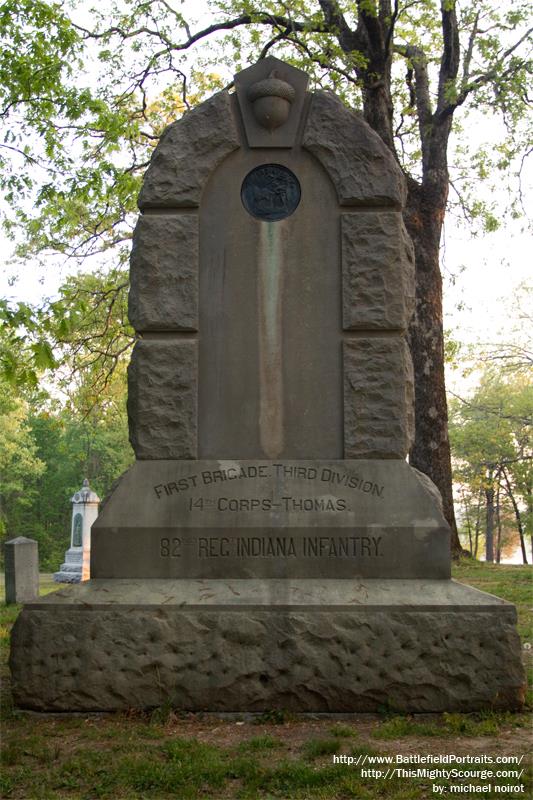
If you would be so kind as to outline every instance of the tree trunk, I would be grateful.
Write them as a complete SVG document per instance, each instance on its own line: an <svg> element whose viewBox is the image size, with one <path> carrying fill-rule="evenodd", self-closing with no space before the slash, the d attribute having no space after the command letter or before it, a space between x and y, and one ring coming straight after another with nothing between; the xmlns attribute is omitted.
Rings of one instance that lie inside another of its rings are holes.
<svg viewBox="0 0 533 800"><path fill-rule="evenodd" d="M527 554L525 542L524 531L520 511L517 503L507 474L504 469L503 474L506 482L507 492L513 506L519 534L521 550L522 552L523 564L528 564Z"/></svg>
<svg viewBox="0 0 533 800"><path fill-rule="evenodd" d="M410 453L410 464L429 476L441 493L444 513L452 532L451 545L453 554L459 554L462 550L458 535L453 504L451 457L448 433L448 419L444 372L444 349L442 319L442 281L439 263L440 234L445 210L429 198L428 193L414 181L408 181L408 199L404 216L405 224L414 244L416 269L415 312L410 326L409 337L415 377L415 438Z"/></svg>
<svg viewBox="0 0 533 800"><path fill-rule="evenodd" d="M496 494L496 504L495 511L497 528L496 547L496 562L499 564L501 560L501 539L502 529L500 509L500 488L499 483Z"/></svg>
<svg viewBox="0 0 533 800"><path fill-rule="evenodd" d="M491 483L485 490L486 504L486 562L491 563L494 561L494 489ZM492 482L492 473L488 479Z"/></svg>
<svg viewBox="0 0 533 800"><path fill-rule="evenodd" d="M526 493L525 491L527 510L527 519L530 521L526 524L526 528L529 526L531 531L530 536L530 546L531 550L530 554L532 563L533 563L533 528L530 527L533 525L533 504L532 487L527 485L526 486Z"/></svg>
<svg viewBox="0 0 533 800"><path fill-rule="evenodd" d="M416 100L423 157L423 177L421 185L408 176L408 198L404 216L405 224L414 244L416 267L416 307L409 334L415 379L415 439L410 454L410 464L429 476L442 494L444 516L451 527L451 550L456 555L462 552L454 514L450 450L448 436L448 420L444 376L444 355L442 317L442 284L439 262L440 239L446 206L449 183L447 163L447 149L453 114L446 97L446 87L457 76L459 47L458 27L453 4L441 6L444 46L440 72L437 108L433 115L426 66L416 79ZM393 107L391 96L391 71L393 44L394 18L391 0L382 0L371 10L362 3L357 5L357 28L352 30L335 0L319 0L326 24L335 32L344 53L365 56L367 62L354 68L361 85L365 119L399 161L394 142Z"/></svg>
<svg viewBox="0 0 533 800"><path fill-rule="evenodd" d="M477 559L479 544L479 537L481 521L481 504L482 493L480 492L478 496L478 500L476 514L475 536L474 543L474 551L473 556Z"/></svg>
<svg viewBox="0 0 533 800"><path fill-rule="evenodd" d="M463 497L465 512L467 531L469 542L469 547L471 556L473 553L472 526L471 525L470 506L468 500L466 496L463 491Z"/></svg>

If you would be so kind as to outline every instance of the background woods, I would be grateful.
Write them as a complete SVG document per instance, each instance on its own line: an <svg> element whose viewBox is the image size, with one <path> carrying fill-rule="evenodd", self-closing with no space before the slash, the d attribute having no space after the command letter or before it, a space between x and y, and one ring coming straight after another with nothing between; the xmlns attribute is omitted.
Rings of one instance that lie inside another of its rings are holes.
<svg viewBox="0 0 533 800"><path fill-rule="evenodd" d="M32 535L44 542L62 524L52 513L68 513L68 498L86 473L101 496L130 459L124 415L124 368L133 337L126 318L127 258L140 181L163 127L211 92L227 84L232 73L270 52L310 72L314 88L333 88L349 106L359 109L402 166L409 187L404 219L416 249L416 309L410 332L416 390L416 437L409 461L432 478L442 492L446 515L455 533L445 382L440 253L444 214L458 210L470 225L493 229L499 222L481 186L511 181L512 193L506 208L512 216L521 213L520 183L514 183L530 147L527 116L528 24L527 3L379 2L208 2L202 19L195 22L186 15L192 4L129 0L90 11L90 4L9 0L0 4L0 100L3 127L0 164L5 229L16 241L20 270L60 255L83 270L66 280L57 297L38 306L1 302L0 313L5 326L0 353L4 392L4 522L8 535ZM485 531L487 554L499 558L508 530L517 529L524 543L531 534L531 392L525 372L504 378L488 370L467 402L454 401L451 408L452 442L456 451L460 524L477 553ZM491 120L492 146L471 133L485 117ZM40 533L28 531L29 519L39 520ZM24 465L8 454L24 448Z"/></svg>

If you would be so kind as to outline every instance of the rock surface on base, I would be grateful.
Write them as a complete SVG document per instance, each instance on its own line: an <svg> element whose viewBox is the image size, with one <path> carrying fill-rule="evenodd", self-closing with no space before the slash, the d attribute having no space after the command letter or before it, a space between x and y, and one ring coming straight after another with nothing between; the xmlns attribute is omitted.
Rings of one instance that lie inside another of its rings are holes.
<svg viewBox="0 0 533 800"><path fill-rule="evenodd" d="M341 218L342 244L343 302L343 326L345 330L362 330L383 329L406 330L413 310L414 302L414 255L412 242L408 236L400 212L377 212L373 213L344 213Z"/></svg>
<svg viewBox="0 0 533 800"><path fill-rule="evenodd" d="M403 205L406 193L405 181L400 168L383 142L362 117L346 108L340 99L331 93L320 91L313 95L303 139L303 146L318 159L334 183L340 204L344 206L357 205L391 205L399 208Z"/></svg>
<svg viewBox="0 0 533 800"><path fill-rule="evenodd" d="M197 345L195 341L158 340L139 340L134 348L128 371L128 409L130 440L137 459L191 459L197 456Z"/></svg>
<svg viewBox="0 0 533 800"><path fill-rule="evenodd" d="M413 385L413 371L410 353L404 338L394 337L365 337L346 341L343 346L344 372L344 421L345 459L404 459L408 453L414 434Z"/></svg>
<svg viewBox="0 0 533 800"><path fill-rule="evenodd" d="M137 331L193 331L198 329L198 217L194 214L185 213L175 216L165 216L146 215L140 217L134 233L131 257L130 285L128 314L130 322Z"/></svg>
<svg viewBox="0 0 533 800"><path fill-rule="evenodd" d="M303 712L375 711L384 706L400 711L466 711L484 708L519 708L524 680L514 606L491 596L447 581L329 581L316 587L317 581L294 582L291 592L279 582L232 581L190 582L183 588L188 604L174 581L97 581L64 590L25 607L13 630L11 664L14 675L14 700L19 707L47 710L107 710L158 706L168 701L184 711L263 711L277 708Z"/></svg>
<svg viewBox="0 0 533 800"><path fill-rule="evenodd" d="M232 110L232 99L228 92L224 91L216 94L196 108L188 112L179 120L171 124L164 132L156 148L145 176L138 203L140 208L198 207L204 186L216 167L232 152L241 146Z"/></svg>

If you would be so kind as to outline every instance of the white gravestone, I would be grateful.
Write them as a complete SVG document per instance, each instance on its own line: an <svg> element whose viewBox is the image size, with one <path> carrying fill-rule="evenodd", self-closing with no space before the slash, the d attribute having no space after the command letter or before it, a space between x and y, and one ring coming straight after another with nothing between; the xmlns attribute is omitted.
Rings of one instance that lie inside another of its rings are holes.
<svg viewBox="0 0 533 800"><path fill-rule="evenodd" d="M54 574L54 581L62 583L76 583L90 579L91 528L97 516L100 499L96 493L90 488L88 479L84 479L82 488L70 498L73 504L70 547L65 554L65 561L61 566L60 571Z"/></svg>

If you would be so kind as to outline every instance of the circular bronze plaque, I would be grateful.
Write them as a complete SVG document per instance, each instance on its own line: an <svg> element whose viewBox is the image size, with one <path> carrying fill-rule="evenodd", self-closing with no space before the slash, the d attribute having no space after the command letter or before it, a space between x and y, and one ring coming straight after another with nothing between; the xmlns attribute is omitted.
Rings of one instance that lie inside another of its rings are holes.
<svg viewBox="0 0 533 800"><path fill-rule="evenodd" d="M265 164L251 170L245 178L241 188L241 197L243 205L251 215L261 220L270 221L276 221L289 217L296 209L301 199L301 189L298 179L291 170L284 166L276 164Z"/></svg>

